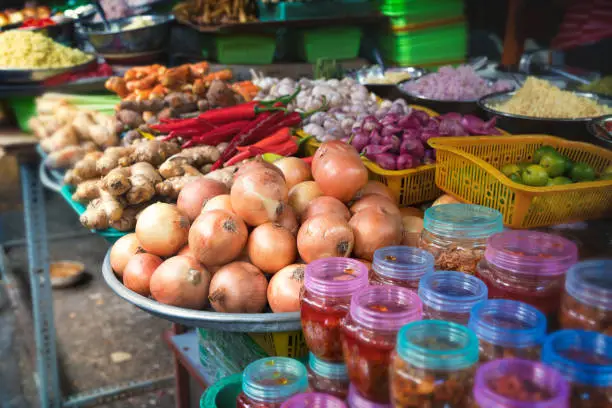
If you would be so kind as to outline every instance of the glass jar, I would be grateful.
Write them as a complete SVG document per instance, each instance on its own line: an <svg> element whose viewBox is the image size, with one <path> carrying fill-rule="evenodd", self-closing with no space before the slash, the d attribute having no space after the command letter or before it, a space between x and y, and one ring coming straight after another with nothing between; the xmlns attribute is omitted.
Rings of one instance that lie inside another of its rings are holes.
<svg viewBox="0 0 612 408"><path fill-rule="evenodd" d="M580 330L562 330L549 335L544 344L542 355L542 362L556 368L570 383L570 407L575 408L593 408L612 407L612 337L597 332Z"/></svg>
<svg viewBox="0 0 612 408"><path fill-rule="evenodd" d="M411 323L401 328L397 337L397 343L390 368L391 398L394 408L418 408L422 407L441 408L450 408L465 407L471 394L473 378L478 360L478 340L472 331L464 326L454 323L435 320L425 320Z"/></svg>
<svg viewBox="0 0 612 408"><path fill-rule="evenodd" d="M377 403L369 400L363 396L359 394L355 386L351 384L349 389L349 393L347 399L347 403L349 408L391 408L391 405L386 403Z"/></svg>
<svg viewBox="0 0 612 408"><path fill-rule="evenodd" d="M612 260L592 260L579 263L571 267L567 273L565 284L565 289L561 304L560 319L561 327L567 329L581 329L597 331L612 336Z"/></svg>
<svg viewBox="0 0 612 408"><path fill-rule="evenodd" d="M382 284L405 287L406 288L416 290L422 276L429 272L433 272L434 258L430 253L422 249L404 246L392 246L375 250L372 267L373 272L371 280L371 284Z"/></svg>
<svg viewBox="0 0 612 408"><path fill-rule="evenodd" d="M498 300L487 300L475 306L472 311L469 321L468 326L475 333L479 340L480 361L489 361L497 359L514 357L530 360L539 360L542 344L546 336L546 317L537 309L524 303L510 300Z"/></svg>
<svg viewBox="0 0 612 408"><path fill-rule="evenodd" d="M242 387L242 391L237 398L237 408L279 408L283 402L287 400L295 394L306 392L308 385L307 371L304 365L297 360L285 357L270 357L257 360L246 367L243 373Z"/></svg>
<svg viewBox="0 0 612 408"><path fill-rule="evenodd" d="M344 363L331 363L318 359L314 354L310 353L309 356L308 375L310 388L317 392L333 395L344 400L348 394L349 380L347 368Z"/></svg>
<svg viewBox="0 0 612 408"><path fill-rule="evenodd" d="M281 408L347 408L347 405L340 399L336 397L322 393L301 393L303 394L298 394L292 397L281 405Z"/></svg>
<svg viewBox="0 0 612 408"><path fill-rule="evenodd" d="M480 366L475 376L473 394L474 408L568 408L569 385L566 379L556 370L541 363L514 358L510 359L493 360Z"/></svg>
<svg viewBox="0 0 612 408"><path fill-rule="evenodd" d="M473 276L461 272L451 271L437 271L428 273L420 280L418 293L423 305L423 320L427 319L449 321L464 325L468 324L470 313L473 306L487 299L488 290L485 284L479 279Z"/></svg>
<svg viewBox="0 0 612 408"><path fill-rule="evenodd" d="M479 263L477 275L488 285L490 299L511 299L521 301L532 305L536 307L549 317L549 321L555 321L560 305L560 298L563 287L565 274L571 265L577 262L578 252L577 247L572 241L556 235L534 231L520 230L500 233L489 238L484 259Z"/></svg>
<svg viewBox="0 0 612 408"><path fill-rule="evenodd" d="M435 270L445 270L458 271L474 275L478 262L482 259L488 237L503 230L502 215L499 211L482 206L466 204L448 204L435 206L425 210L424 225L419 242L419 247L429 251L435 257Z"/></svg>
<svg viewBox="0 0 612 408"><path fill-rule="evenodd" d="M378 403L389 404L389 365L392 352L395 347L397 333L402 326L410 322L421 319L422 313L422 303L415 292L405 288L394 286L382 285L368 287L354 294L351 301L350 313L342 322L342 341L344 357L351 383L365 399Z"/></svg>

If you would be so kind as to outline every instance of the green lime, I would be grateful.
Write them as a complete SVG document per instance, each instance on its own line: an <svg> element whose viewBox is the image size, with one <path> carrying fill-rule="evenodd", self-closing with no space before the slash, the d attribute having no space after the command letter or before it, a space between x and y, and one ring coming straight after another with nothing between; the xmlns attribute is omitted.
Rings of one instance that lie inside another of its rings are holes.
<svg viewBox="0 0 612 408"><path fill-rule="evenodd" d="M501 172L508 177L512 175L520 175L521 171L521 169L518 165L514 164L506 164L501 168Z"/></svg>
<svg viewBox="0 0 612 408"><path fill-rule="evenodd" d="M560 176L564 174L566 169L566 159L561 155L555 152L547 152L542 155L539 164L541 166L547 171L548 175L552 178Z"/></svg>
<svg viewBox="0 0 612 408"><path fill-rule="evenodd" d="M547 185L549 178L548 174L545 169L541 166L537 165L530 165L523 171L522 175L522 179L523 183L529 186L543 186Z"/></svg>
<svg viewBox="0 0 612 408"><path fill-rule="evenodd" d="M538 164L540 161L544 153L549 153L554 152L552 153L557 153L556 149L553 147L549 145L544 145L539 148L534 152L533 159L533 163Z"/></svg>
<svg viewBox="0 0 612 408"><path fill-rule="evenodd" d="M572 180L566 177L561 176L550 179L549 182L548 180L547 186L555 186L562 185L573 184Z"/></svg>
<svg viewBox="0 0 612 408"><path fill-rule="evenodd" d="M593 168L587 164L581 162L579 163L575 163L569 175L574 182L591 181L595 180L595 172Z"/></svg>

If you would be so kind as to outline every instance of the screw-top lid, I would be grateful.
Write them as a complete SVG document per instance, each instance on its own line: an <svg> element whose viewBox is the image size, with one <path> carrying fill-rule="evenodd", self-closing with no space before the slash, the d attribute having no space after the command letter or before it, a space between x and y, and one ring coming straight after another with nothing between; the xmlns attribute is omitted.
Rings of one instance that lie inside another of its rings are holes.
<svg viewBox="0 0 612 408"><path fill-rule="evenodd" d="M486 284L477 277L460 272L452 271L437 271L426 274L420 281L418 292L420 298L424 305L428 307L442 312L459 313L468 313L472 310L473 306L487 299L488 291Z"/></svg>
<svg viewBox="0 0 612 408"><path fill-rule="evenodd" d="M334 396L322 393L310 392L295 395L281 405L281 408L347 408L347 405L341 400Z"/></svg>
<svg viewBox="0 0 612 408"><path fill-rule="evenodd" d="M485 255L486 260L491 264L501 269L516 273L543 276L553 276L565 274L570 266L577 262L578 256L578 250L576 244L569 240L557 235L534 231L522 230L507 231L491 236L488 240Z"/></svg>
<svg viewBox="0 0 612 408"><path fill-rule="evenodd" d="M607 387L612 386L612 337L594 331L574 330L560 330L548 336L544 343L542 351L542 361L556 369L571 382L601 387Z"/></svg>
<svg viewBox="0 0 612 408"><path fill-rule="evenodd" d="M433 271L435 260L432 254L422 249L418 248L403 246L391 246L376 250L374 254L372 268L379 275L393 279L409 281L418 281L425 273Z"/></svg>
<svg viewBox="0 0 612 408"><path fill-rule="evenodd" d="M480 407L493 408L568 408L569 385L566 379L556 370L541 363L517 358L507 359L493 360L480 366L475 376L473 392L474 399ZM527 391L521 400L517 398L518 389L513 391L510 386L508 391L512 396L499 394L498 387L505 387L501 383L497 388L495 383L501 381L505 377L508 382L516 387L516 381L525 383L522 389ZM530 393L537 394L530 401L527 397Z"/></svg>
<svg viewBox="0 0 612 408"><path fill-rule="evenodd" d="M541 344L546 336L546 329L547 323L545 315L534 307L519 301L495 299L481 302L472 309L468 325L474 332L479 339L488 343L501 346L519 348L527 347Z"/></svg>
<svg viewBox="0 0 612 408"><path fill-rule="evenodd" d="M309 354L309 366L313 373L317 374L315 375L335 380L344 381L349 381L348 373L346 365L343 363L333 363L322 360L318 358L311 352Z"/></svg>
<svg viewBox="0 0 612 408"><path fill-rule="evenodd" d="M409 322L422 319L422 304L417 294L413 291L402 287L386 285L379 286L369 286L354 293L351 300L350 309L350 315L352 320L364 327L375 330L386 331L397 331L401 327Z"/></svg>
<svg viewBox="0 0 612 408"><path fill-rule="evenodd" d="M308 386L307 370L304 365L297 360L285 357L270 357L258 360L248 365L243 373L242 389L246 396L256 401L263 402L274 402L278 403L284 401L294 395L306 391Z"/></svg>
<svg viewBox="0 0 612 408"><path fill-rule="evenodd" d="M454 323L437 320L424 320L410 323L401 328L397 337L396 351L401 358L411 365L422 368L436 370L458 370L470 367L477 362L479 353L478 340L472 331L464 326Z"/></svg>
<svg viewBox="0 0 612 408"><path fill-rule="evenodd" d="M305 272L304 285L307 290L319 295L339 297L349 296L354 292L368 285L368 269L363 263L357 260L349 258L332 257L319 259L309 263L306 267Z"/></svg>
<svg viewBox="0 0 612 408"><path fill-rule="evenodd" d="M352 383L349 387L349 393L348 391L347 401L349 408L391 408L391 404L378 403L368 400L359 393L355 386Z"/></svg>
<svg viewBox="0 0 612 408"><path fill-rule="evenodd" d="M567 293L582 303L599 308L607 310L612 310L612 260L591 260L574 264L567 272L565 284L565 289Z"/></svg>
<svg viewBox="0 0 612 408"><path fill-rule="evenodd" d="M424 229L434 234L445 237L452 238L458 238L481 239L486 238L493 234L503 231L503 219L502 215L499 211L483 206L468 204L447 204L433 207L426 210L424 218Z"/></svg>

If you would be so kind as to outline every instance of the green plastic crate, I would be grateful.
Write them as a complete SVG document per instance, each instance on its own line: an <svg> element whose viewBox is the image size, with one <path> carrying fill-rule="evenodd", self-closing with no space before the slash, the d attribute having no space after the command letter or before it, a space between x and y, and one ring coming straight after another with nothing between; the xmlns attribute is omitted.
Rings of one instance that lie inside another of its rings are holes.
<svg viewBox="0 0 612 408"><path fill-rule="evenodd" d="M300 38L302 45L301 54L301 58L310 63L315 63L320 59L334 59L338 60L345 59L352 59L358 57L362 34L361 27L346 26L344 27L336 27L309 29L300 30Z"/></svg>
<svg viewBox="0 0 612 408"><path fill-rule="evenodd" d="M449 18L463 14L464 5L462 0L383 0L380 7L381 14L391 17L396 17L405 16L411 23L422 22L430 20L437 20Z"/></svg>
<svg viewBox="0 0 612 408"><path fill-rule="evenodd" d="M236 400L242 389L242 374L240 373L225 378L217 382L207 389L207 390L202 396L200 402L200 408L219 408L236 407Z"/></svg>
<svg viewBox="0 0 612 408"><path fill-rule="evenodd" d="M35 116L36 110L35 96L16 96L8 98L8 102L14 112L17 123L21 131L28 133L31 131L29 125L29 121L31 117Z"/></svg>
<svg viewBox="0 0 612 408"><path fill-rule="evenodd" d="M260 0L258 2L259 20L263 22L270 21L277 21L300 20L322 18L353 17L367 16L375 12L379 2L372 0L321 0L309 2L288 2L284 1L276 3L264 3Z"/></svg>
<svg viewBox="0 0 612 408"><path fill-rule="evenodd" d="M269 34L212 34L205 36L203 42L202 55L205 60L216 60L220 63L225 64L249 64L258 65L271 64L274 59L274 55L276 47L276 36L274 32Z"/></svg>

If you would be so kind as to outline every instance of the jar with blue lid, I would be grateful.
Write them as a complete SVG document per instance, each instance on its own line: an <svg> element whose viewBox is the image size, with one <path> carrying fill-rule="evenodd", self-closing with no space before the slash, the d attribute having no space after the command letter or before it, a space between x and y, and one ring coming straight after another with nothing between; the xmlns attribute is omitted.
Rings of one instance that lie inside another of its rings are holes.
<svg viewBox="0 0 612 408"><path fill-rule="evenodd" d="M564 292L562 296L560 315L561 327L565 329L580 329L597 331L612 336L612 260L590 260L575 264L568 271L566 275Z"/></svg>
<svg viewBox="0 0 612 408"><path fill-rule="evenodd" d="M328 362L317 358L313 353L309 353L308 372L308 376L310 388L314 391L332 395L340 398L344 400L347 396L350 383L346 364L341 363Z"/></svg>
<svg viewBox="0 0 612 408"><path fill-rule="evenodd" d="M403 246L392 246L379 249L375 251L372 266L372 275L370 279L371 284L376 285L388 285L399 286L414 290L418 288L420 279L428 272L433 272L434 268L434 259L432 254L422 249L418 248Z"/></svg>
<svg viewBox="0 0 612 408"><path fill-rule="evenodd" d="M503 230L503 217L499 211L483 206L468 204L446 204L429 208L425 213L424 224L418 246L432 253L435 259L435 270L444 270L457 271L474 275L479 261L483 258L487 240L490 236Z"/></svg>
<svg viewBox="0 0 612 408"><path fill-rule="evenodd" d="M237 408L279 408L283 402L287 400L296 394L306 392L308 387L308 381L307 370L305 366L297 360L285 357L270 357L258 360L248 365L243 372L242 391L237 398Z"/></svg>
<svg viewBox="0 0 612 408"><path fill-rule="evenodd" d="M520 358L530 360L540 360L542 344L546 336L547 320L543 313L534 307L518 301L494 299L496 300L487 300L475 306L471 312L468 327L473 330L479 340L480 361L488 361L505 358Z"/></svg>
<svg viewBox="0 0 612 408"><path fill-rule="evenodd" d="M464 273L453 271L438 271L428 273L422 277L419 284L418 293L423 305L423 320L427 319L449 321L464 325L468 324L471 311L474 306L486 300L488 295L487 286L478 278Z"/></svg>
<svg viewBox="0 0 612 408"><path fill-rule="evenodd" d="M465 408L472 391L472 385L478 359L478 340L473 332L466 327L455 323L433 320L411 322L400 329L390 368L391 400L392 406L396 408L428 407Z"/></svg>
<svg viewBox="0 0 612 408"><path fill-rule="evenodd" d="M542 362L554 368L562 374L570 383L570 407L575 408L595 408L612 407L612 337L594 331L574 330L562 330L549 335L544 344L542 354Z"/></svg>

